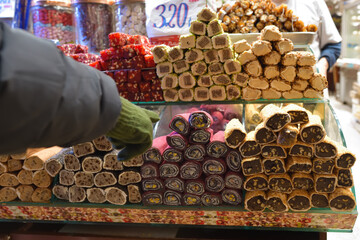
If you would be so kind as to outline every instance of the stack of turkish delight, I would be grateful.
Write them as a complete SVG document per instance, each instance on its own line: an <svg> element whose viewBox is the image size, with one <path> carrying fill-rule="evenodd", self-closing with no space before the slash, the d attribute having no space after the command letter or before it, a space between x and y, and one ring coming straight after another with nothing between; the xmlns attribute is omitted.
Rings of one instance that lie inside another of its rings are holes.
<svg viewBox="0 0 360 240"><path fill-rule="evenodd" d="M99 64L100 57L99 56L94 54L88 53L88 47L84 45L76 44L62 44L64 45L56 46L67 56L69 56L73 58L73 59L77 61L85 64L90 65L99 69L100 65Z"/></svg>

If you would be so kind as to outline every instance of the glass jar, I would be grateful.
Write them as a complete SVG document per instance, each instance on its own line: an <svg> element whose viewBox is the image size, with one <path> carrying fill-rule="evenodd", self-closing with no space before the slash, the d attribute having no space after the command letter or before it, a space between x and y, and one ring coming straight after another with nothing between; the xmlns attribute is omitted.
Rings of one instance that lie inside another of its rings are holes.
<svg viewBox="0 0 360 240"><path fill-rule="evenodd" d="M89 52L93 53L97 53L104 49L108 48L109 44L108 35L114 31L114 18L113 9L109 0L73 0L72 5L74 12L76 31L76 43L88 46Z"/></svg>
<svg viewBox="0 0 360 240"><path fill-rule="evenodd" d="M116 31L132 35L142 35L147 36L146 27L145 0L115 0L115 15Z"/></svg>
<svg viewBox="0 0 360 240"><path fill-rule="evenodd" d="M40 1L33 1L31 9L33 28L34 35L38 37L47 39L56 40L61 44L70 43L74 43L75 39L73 19L73 12L70 6L70 1L56 1L42 0Z"/></svg>

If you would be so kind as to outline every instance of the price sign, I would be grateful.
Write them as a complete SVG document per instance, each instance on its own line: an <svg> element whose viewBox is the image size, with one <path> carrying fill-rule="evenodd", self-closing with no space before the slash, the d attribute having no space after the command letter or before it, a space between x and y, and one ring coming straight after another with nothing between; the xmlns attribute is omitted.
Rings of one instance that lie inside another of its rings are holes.
<svg viewBox="0 0 360 240"><path fill-rule="evenodd" d="M0 0L0 18L12 18L14 17L15 9L15 0Z"/></svg>

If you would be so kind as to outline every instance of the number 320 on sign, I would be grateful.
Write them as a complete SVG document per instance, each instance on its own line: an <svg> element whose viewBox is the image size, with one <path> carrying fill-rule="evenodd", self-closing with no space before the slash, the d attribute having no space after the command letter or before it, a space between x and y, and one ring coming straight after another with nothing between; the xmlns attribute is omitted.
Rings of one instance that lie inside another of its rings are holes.
<svg viewBox="0 0 360 240"><path fill-rule="evenodd" d="M158 5L155 9L159 17L159 21L157 22L152 25L156 28L163 28L165 27L176 28L174 27L181 28L190 26L191 18L188 19L188 14L189 8L188 4L184 3L176 4L173 3L167 6L164 4ZM188 26L185 26L187 22Z"/></svg>

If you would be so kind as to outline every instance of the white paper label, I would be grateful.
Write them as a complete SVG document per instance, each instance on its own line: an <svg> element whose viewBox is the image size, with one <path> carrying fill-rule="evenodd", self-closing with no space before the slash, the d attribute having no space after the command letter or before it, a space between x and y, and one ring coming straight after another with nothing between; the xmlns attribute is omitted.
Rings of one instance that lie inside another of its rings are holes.
<svg viewBox="0 0 360 240"><path fill-rule="evenodd" d="M0 0L0 18L12 18L14 17L15 9L15 0Z"/></svg>

